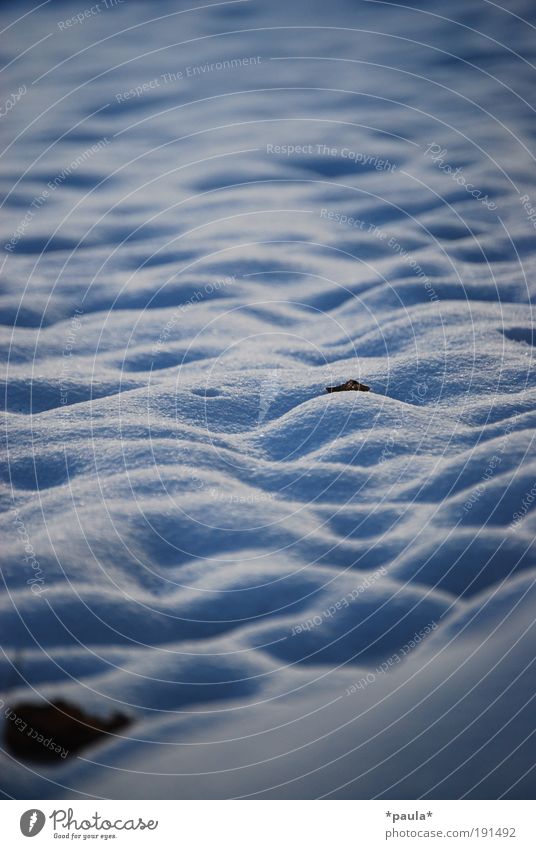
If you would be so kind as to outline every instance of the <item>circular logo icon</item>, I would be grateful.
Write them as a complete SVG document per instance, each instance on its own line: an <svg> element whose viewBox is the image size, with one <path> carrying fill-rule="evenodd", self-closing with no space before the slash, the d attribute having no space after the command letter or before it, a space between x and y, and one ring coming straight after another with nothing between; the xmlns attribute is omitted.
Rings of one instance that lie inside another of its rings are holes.
<svg viewBox="0 0 536 849"><path fill-rule="evenodd" d="M37 809L30 809L22 814L20 821L20 828L23 835L27 837L32 837L38 834L43 828L45 824L46 818L44 813Z"/></svg>

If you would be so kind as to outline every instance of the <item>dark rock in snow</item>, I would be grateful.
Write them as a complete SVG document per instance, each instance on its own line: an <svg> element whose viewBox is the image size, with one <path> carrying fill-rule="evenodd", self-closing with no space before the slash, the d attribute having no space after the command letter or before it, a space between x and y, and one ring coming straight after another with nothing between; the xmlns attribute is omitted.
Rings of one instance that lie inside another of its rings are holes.
<svg viewBox="0 0 536 849"><path fill-rule="evenodd" d="M63 700L59 700L47 706L21 702L5 711L6 723L4 731L4 741L9 751L18 759L43 762L58 762L87 746L98 741L105 735L119 730L130 724L130 718L116 711L109 720L102 720Z"/></svg>
<svg viewBox="0 0 536 849"><path fill-rule="evenodd" d="M370 387L366 385L355 380L352 379L347 381L343 384L338 386L332 387L326 387L326 391L329 393L333 392L346 391L370 391Z"/></svg>

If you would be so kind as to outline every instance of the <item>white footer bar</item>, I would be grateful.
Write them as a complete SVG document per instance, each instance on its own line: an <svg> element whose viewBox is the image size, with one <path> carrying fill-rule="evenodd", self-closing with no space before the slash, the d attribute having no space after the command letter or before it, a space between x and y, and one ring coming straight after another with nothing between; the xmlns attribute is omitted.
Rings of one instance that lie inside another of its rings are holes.
<svg viewBox="0 0 536 849"><path fill-rule="evenodd" d="M374 849L381 846L426 848L431 847L510 847L514 849L534 849L536 838L532 815L534 803L530 801L443 801L424 802L404 801L180 801L169 800L71 801L9 801L0 802L1 844L7 848L31 845L37 847L60 846L69 844L108 846L186 847L190 849L218 849L222 844L237 849L317 849ZM36 844L27 843L33 836Z"/></svg>

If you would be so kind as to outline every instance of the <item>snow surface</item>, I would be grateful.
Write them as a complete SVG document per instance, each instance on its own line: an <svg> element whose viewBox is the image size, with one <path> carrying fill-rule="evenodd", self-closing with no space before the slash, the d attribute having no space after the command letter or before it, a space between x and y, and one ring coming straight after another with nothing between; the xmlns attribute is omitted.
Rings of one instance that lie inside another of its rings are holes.
<svg viewBox="0 0 536 849"><path fill-rule="evenodd" d="M145 3L128 1L66 26L83 4L3 5L3 91L25 90L2 119L2 349L5 356L6 459L2 463L1 698L5 701L66 698L98 713L126 710L134 723L116 738L47 769L1 755L2 790L15 798L334 798L531 798L534 786L534 507L536 467L532 449L536 411L531 302L535 292L536 239L529 206L536 203L535 116L536 15L530 0L398 4L360 0ZM325 388L353 377L374 391L326 394ZM277 145L305 145L301 153L277 152Z"/></svg>

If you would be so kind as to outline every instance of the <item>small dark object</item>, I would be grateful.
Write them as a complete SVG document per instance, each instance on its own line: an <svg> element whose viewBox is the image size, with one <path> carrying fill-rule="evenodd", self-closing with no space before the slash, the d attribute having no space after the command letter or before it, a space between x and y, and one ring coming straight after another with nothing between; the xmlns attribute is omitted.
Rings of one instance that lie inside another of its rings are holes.
<svg viewBox="0 0 536 849"><path fill-rule="evenodd" d="M21 702L6 711L6 719L4 731L4 739L7 747L14 756L26 760L44 762L58 762L74 754L84 747L97 742L105 735L119 730L130 724L129 717L116 711L108 720L102 720L63 700L59 700L49 705L39 705Z"/></svg>
<svg viewBox="0 0 536 849"><path fill-rule="evenodd" d="M326 387L326 391L329 393L343 391L370 391L370 387L366 385L355 380L348 380L347 382L341 385L333 387Z"/></svg>

